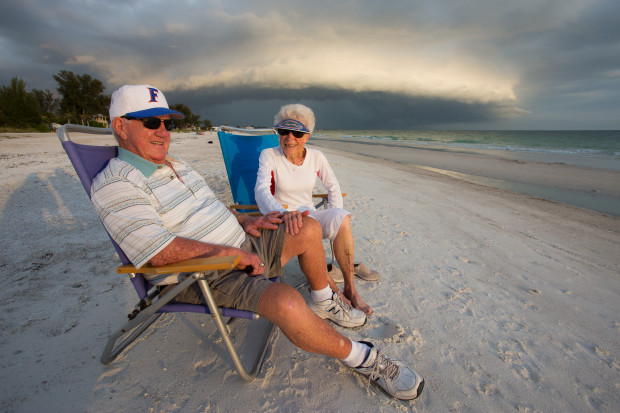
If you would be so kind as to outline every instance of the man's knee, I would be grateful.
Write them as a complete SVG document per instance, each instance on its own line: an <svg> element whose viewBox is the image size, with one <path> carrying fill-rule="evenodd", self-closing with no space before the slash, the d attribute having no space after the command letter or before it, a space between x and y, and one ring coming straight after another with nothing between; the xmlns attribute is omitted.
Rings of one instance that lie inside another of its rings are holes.
<svg viewBox="0 0 620 413"><path fill-rule="evenodd" d="M294 318L301 307L306 306L305 301L299 292L294 288L283 283L274 282L270 285L261 296L258 307L258 313L273 322L287 318Z"/></svg>

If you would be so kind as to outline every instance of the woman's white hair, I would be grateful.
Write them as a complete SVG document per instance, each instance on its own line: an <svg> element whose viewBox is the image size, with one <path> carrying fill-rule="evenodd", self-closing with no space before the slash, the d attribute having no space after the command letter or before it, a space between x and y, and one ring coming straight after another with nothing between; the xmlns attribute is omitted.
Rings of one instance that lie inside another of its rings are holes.
<svg viewBox="0 0 620 413"><path fill-rule="evenodd" d="M315 126L315 116L313 111L308 107L302 104L288 104L281 107L279 111L275 116L274 121L274 125L276 125L282 121L286 119L294 119L299 121L303 123L308 129L312 134Z"/></svg>

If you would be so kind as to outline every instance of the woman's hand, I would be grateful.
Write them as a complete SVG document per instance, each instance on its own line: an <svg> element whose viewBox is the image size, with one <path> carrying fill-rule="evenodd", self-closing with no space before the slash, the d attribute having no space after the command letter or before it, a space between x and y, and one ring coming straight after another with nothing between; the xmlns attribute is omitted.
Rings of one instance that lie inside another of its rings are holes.
<svg viewBox="0 0 620 413"><path fill-rule="evenodd" d="M292 235L297 235L301 229L303 225L302 218L309 215L310 211L307 210L302 212L298 211L285 211L282 216L282 219L285 224L286 228L286 232Z"/></svg>

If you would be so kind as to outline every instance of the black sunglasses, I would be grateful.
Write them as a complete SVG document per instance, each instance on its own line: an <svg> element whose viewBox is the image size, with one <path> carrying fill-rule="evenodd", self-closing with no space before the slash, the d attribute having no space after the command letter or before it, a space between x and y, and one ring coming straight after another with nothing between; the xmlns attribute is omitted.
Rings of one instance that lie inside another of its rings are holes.
<svg viewBox="0 0 620 413"><path fill-rule="evenodd" d="M278 134L282 136L286 136L290 133L292 133L295 138L301 138L307 133L302 131L298 131L283 129L277 129Z"/></svg>
<svg viewBox="0 0 620 413"><path fill-rule="evenodd" d="M157 130L160 126L163 121L166 130L171 131L175 126L173 120L169 119L163 120L159 118L155 117L140 118L128 116L121 116L124 118L130 120L136 120L141 121L146 128L153 130Z"/></svg>

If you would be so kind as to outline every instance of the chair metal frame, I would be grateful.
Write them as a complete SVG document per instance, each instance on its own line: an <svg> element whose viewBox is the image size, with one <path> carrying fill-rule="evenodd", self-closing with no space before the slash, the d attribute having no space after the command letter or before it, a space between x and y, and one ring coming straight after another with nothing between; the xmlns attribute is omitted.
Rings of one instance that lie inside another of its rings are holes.
<svg viewBox="0 0 620 413"><path fill-rule="evenodd" d="M235 368L244 380L250 381L256 378L262 366L276 326L270 323L250 371L246 370L231 338L231 328L235 321L241 318L256 320L260 318L258 314L248 311L218 307L206 280L217 270L234 269L241 258L237 256L193 259L174 264L158 267L154 267L148 264L138 269L131 265L127 257L115 241L109 237L123 265L117 267L116 272L129 274L130 279L140 299L133 312L128 315L129 320L109 337L101 357L102 364L109 364L128 346L133 342L154 322L164 313L177 312L188 312L210 314L214 320ZM117 146L98 146L79 144L71 140L69 133L73 132L106 135L111 135L113 130L70 124L65 124L57 130L57 134L89 198L92 180L96 175L117 153ZM162 289L153 286L144 278L144 274L163 274L181 272L192 273L178 284ZM175 297L194 283L197 283L207 304L203 305L174 302ZM93 165L83 160L89 157L97 157L97 164ZM231 317L225 323L223 317Z"/></svg>

